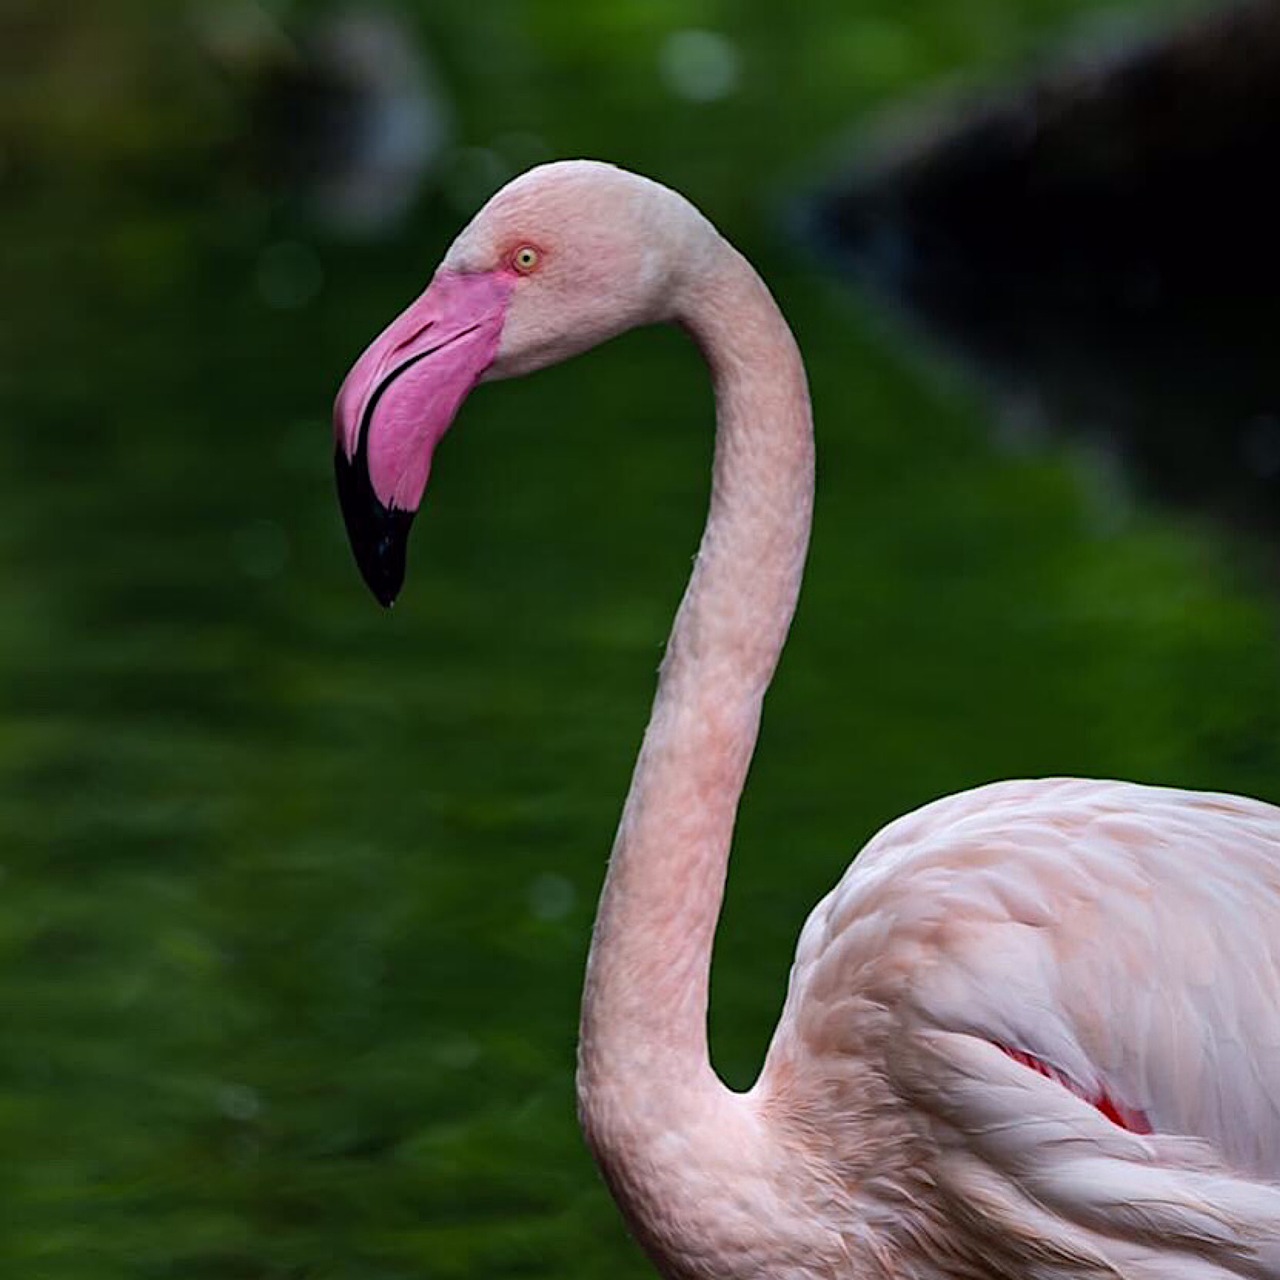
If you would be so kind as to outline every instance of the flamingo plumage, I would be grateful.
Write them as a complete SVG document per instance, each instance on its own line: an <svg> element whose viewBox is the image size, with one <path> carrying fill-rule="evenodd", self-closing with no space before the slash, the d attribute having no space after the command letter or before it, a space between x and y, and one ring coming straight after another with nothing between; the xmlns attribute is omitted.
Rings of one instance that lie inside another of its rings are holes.
<svg viewBox="0 0 1280 1280"><path fill-rule="evenodd" d="M455 241L426 291L369 347L344 382L335 411L339 489L357 561L379 599L390 604L401 586L409 525L424 493L432 452L475 382L543 368L641 323L679 323L702 348L716 389L717 429L710 515L678 614L604 883L585 981L578 1072L579 1111L587 1141L629 1225L659 1271L673 1280L928 1280L999 1277L1008 1280L1261 1280L1280 1276L1280 809L1255 800L1114 782L1064 779L998 783L935 802L889 825L864 848L803 927L784 1009L756 1084L743 1094L725 1088L710 1065L706 1028L710 963L734 825L766 693L796 608L810 526L814 476L811 416L802 360L786 323L759 276L687 200L659 184L601 163L581 161L540 166L499 191Z"/></svg>

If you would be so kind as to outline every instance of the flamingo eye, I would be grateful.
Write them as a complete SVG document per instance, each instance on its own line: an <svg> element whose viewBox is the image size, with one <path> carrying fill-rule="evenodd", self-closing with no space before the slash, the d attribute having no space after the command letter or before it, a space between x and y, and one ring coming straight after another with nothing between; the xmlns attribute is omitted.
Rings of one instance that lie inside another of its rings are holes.
<svg viewBox="0 0 1280 1280"><path fill-rule="evenodd" d="M541 257L540 252L534 247L530 245L523 245L512 254L511 262L515 269L522 274L529 274L538 267Z"/></svg>

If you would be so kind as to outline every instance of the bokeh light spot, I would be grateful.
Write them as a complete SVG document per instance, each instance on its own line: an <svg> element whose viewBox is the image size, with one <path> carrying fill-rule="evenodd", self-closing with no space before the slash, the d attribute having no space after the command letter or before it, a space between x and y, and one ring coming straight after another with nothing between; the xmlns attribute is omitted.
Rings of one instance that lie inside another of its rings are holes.
<svg viewBox="0 0 1280 1280"><path fill-rule="evenodd" d="M691 101L708 102L722 99L733 93L739 81L740 63L738 52L730 40L722 34L706 30L687 29L673 32L663 44L659 56L659 69L665 83L674 94Z"/></svg>

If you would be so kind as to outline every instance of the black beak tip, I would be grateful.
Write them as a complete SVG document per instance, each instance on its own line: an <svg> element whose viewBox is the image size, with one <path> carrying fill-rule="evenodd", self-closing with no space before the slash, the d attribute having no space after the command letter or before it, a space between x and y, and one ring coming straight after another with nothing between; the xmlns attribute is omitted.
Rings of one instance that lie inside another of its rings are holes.
<svg viewBox="0 0 1280 1280"><path fill-rule="evenodd" d="M362 446L351 459L339 448L334 456L338 495L354 557L364 580L380 604L389 608L395 603L404 581L408 538L415 513L384 506L374 491L368 473L367 460Z"/></svg>

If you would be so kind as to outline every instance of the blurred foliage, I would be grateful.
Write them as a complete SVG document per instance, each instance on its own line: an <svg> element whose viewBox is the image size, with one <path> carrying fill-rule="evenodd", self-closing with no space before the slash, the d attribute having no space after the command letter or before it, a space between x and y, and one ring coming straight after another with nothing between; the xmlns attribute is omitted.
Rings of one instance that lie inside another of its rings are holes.
<svg viewBox="0 0 1280 1280"><path fill-rule="evenodd" d="M925 378L912 350L779 247L769 212L827 137L936 76L1011 70L1085 12L1079 0L934 0L786 5L654 0L402 4L453 102L458 136L408 226L359 245L323 237L245 161L252 65L227 66L202 43L212 9L124 0L75 12L31 0L8 7L0 98L0 223L4 246L0 392L8 445L0 477L0 665L7 693L0 737L0 1000L8 1014L0 1065L0 1273L36 1280L396 1280L485 1276L625 1277L645 1274L579 1143L572 1094L576 1004L595 891L705 498L711 400L696 354L674 333L636 334L566 368L482 390L441 453L402 605L388 618L368 600L348 556L332 495L327 404L349 360L422 283L461 220L506 172L545 155L604 155L684 188L757 260L784 304L809 359L822 446L820 503L810 576L749 789L716 966L714 1040L727 1079L749 1081L779 1005L791 946L806 910L880 823L935 796L1000 776L1079 772L1280 795L1280 689L1273 608L1232 549L1166 515L1135 511L1064 457L992 456L980 399L951 377ZM665 40L682 28L721 32L738 59L734 91L709 103L675 97L659 72ZM321 8L277 3L259 12L289 25Z"/></svg>

